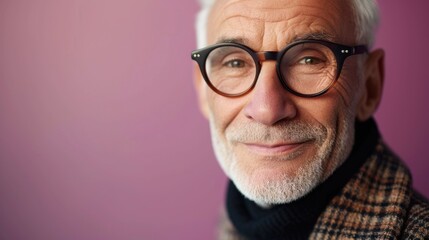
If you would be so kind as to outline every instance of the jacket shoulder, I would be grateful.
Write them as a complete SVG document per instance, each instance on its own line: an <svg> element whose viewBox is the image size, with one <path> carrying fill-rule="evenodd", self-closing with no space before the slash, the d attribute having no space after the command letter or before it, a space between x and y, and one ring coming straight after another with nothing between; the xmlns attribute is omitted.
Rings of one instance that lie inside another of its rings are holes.
<svg viewBox="0 0 429 240"><path fill-rule="evenodd" d="M429 201L423 196L419 192L413 191L411 196L409 209L405 223L403 235L403 239L429 239Z"/></svg>

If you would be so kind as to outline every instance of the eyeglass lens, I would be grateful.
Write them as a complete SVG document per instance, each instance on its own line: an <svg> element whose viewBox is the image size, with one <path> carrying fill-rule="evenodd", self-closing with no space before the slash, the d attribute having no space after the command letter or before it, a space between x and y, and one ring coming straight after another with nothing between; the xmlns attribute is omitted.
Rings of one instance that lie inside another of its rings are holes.
<svg viewBox="0 0 429 240"><path fill-rule="evenodd" d="M255 61L247 51L238 47L230 46L225 46L214 49L208 56L206 62L206 72L209 80L215 88L224 93L231 94L239 94L249 89L252 85L255 79L257 70Z"/></svg>

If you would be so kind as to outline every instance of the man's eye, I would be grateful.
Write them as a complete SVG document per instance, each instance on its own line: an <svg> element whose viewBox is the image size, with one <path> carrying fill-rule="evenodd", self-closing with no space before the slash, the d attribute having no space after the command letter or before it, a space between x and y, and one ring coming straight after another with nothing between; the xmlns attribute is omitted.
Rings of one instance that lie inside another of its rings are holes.
<svg viewBox="0 0 429 240"><path fill-rule="evenodd" d="M228 61L223 65L225 66L233 68L243 68L245 66L245 62L242 60L235 59L233 60Z"/></svg>
<svg viewBox="0 0 429 240"><path fill-rule="evenodd" d="M302 58L299 62L299 64L311 65L318 64L322 62L320 59L313 57L306 57Z"/></svg>

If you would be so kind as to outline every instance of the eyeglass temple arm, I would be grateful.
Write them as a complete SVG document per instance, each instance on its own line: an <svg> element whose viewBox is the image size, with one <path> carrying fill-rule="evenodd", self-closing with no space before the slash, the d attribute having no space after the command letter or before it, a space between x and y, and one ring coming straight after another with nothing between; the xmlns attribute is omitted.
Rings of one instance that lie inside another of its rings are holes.
<svg viewBox="0 0 429 240"><path fill-rule="evenodd" d="M368 49L366 45L361 45L353 47L353 53L351 54L356 54L367 53L368 51Z"/></svg>

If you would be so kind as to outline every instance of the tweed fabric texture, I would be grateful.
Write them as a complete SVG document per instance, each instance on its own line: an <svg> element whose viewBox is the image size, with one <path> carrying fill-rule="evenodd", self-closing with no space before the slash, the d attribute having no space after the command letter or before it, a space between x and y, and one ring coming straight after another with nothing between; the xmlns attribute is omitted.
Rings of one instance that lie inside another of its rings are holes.
<svg viewBox="0 0 429 240"><path fill-rule="evenodd" d="M338 195L334 197L318 219L309 238L314 239L429 239L429 204L426 199L411 188L411 176L407 167L380 141L374 153L364 164L359 171L345 186ZM220 226L219 240L243 240L244 238L237 233L225 214Z"/></svg>

